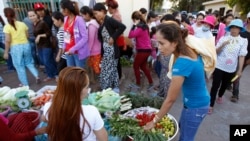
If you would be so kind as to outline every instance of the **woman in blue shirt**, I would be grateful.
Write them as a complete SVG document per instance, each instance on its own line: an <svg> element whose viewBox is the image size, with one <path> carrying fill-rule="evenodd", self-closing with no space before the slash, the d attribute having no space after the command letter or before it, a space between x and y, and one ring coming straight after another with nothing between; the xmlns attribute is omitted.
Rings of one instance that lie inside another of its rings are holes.
<svg viewBox="0 0 250 141"><path fill-rule="evenodd" d="M146 124L144 128L146 130L153 128L158 121L160 121L163 116L167 114L177 98L181 91L183 95L183 108L179 122L180 126L180 141L193 141L199 126L208 112L210 97L206 85L205 77L204 66L201 56L192 49L186 45L185 40L188 34L188 31L179 27L180 26L173 22L169 22L166 24L162 24L158 26L156 36L157 40L159 43L159 50L162 55L167 56L173 54L176 58L174 61L172 72L172 78L170 86L168 92L167 97L162 105L160 110L152 121Z"/></svg>

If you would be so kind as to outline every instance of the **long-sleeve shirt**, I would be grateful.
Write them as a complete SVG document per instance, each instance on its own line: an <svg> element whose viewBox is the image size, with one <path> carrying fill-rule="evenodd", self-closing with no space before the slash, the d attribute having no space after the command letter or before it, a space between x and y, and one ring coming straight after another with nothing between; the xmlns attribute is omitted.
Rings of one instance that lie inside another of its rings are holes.
<svg viewBox="0 0 250 141"><path fill-rule="evenodd" d="M140 27L135 27L137 28L132 28L130 32L129 33L128 37L131 38L135 38L136 42L136 47L137 51L139 49L151 49L151 44L149 32L147 29L143 29Z"/></svg>
<svg viewBox="0 0 250 141"><path fill-rule="evenodd" d="M80 60L84 59L89 56L90 53L88 45L88 35L85 21L83 19L81 16L76 16L75 21L73 27L74 35L74 39L75 45L69 49L69 52L73 53L77 51L78 52L78 56ZM66 22L68 17L65 17L64 20ZM64 48L66 47L66 43L64 43Z"/></svg>
<svg viewBox="0 0 250 141"><path fill-rule="evenodd" d="M52 47L50 43L50 39L51 35L52 35L51 30L45 22L40 20L34 27L34 33L35 37L36 37L41 34L46 34L46 37L41 37L38 43L37 42L37 46L38 48L47 47L47 48Z"/></svg>
<svg viewBox="0 0 250 141"><path fill-rule="evenodd" d="M93 19L87 23L88 31L88 44L90 51L90 55L92 56L96 55L101 54L101 44L99 40L98 39L98 31L99 25L96 20Z"/></svg>

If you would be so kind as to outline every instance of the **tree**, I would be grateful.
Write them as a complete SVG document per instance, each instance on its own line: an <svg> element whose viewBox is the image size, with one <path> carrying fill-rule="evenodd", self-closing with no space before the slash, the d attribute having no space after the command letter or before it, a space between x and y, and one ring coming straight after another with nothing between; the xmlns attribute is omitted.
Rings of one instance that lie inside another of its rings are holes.
<svg viewBox="0 0 250 141"><path fill-rule="evenodd" d="M159 10L157 11L161 10L162 5L164 0L150 0L150 10L154 10L152 11Z"/></svg>
<svg viewBox="0 0 250 141"><path fill-rule="evenodd" d="M227 0L227 4L231 7L233 7L238 4L241 10L240 13L242 15L248 14L246 13L250 12L250 1L248 0Z"/></svg>
<svg viewBox="0 0 250 141"><path fill-rule="evenodd" d="M179 11L195 12L202 10L204 10L204 5L203 7L202 3L210 0L171 0L169 1L173 2L173 8Z"/></svg>

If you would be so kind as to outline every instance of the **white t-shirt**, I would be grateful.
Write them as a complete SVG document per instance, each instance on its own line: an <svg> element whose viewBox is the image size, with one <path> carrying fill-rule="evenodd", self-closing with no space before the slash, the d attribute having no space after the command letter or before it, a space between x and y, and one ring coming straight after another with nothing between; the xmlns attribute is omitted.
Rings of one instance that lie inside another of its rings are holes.
<svg viewBox="0 0 250 141"><path fill-rule="evenodd" d="M217 54L217 61L216 68L217 68L226 72L231 73L235 72L237 67L238 61L238 57L241 56L246 56L247 52L247 50L248 40L239 36L237 37L233 37L231 35L225 36L224 36L221 38L220 39L216 46L216 48L220 47L224 42L229 40L231 42L223 48L220 53Z"/></svg>
<svg viewBox="0 0 250 141"><path fill-rule="evenodd" d="M192 26L194 30L194 36L198 38L204 38L209 39L207 38L212 38L213 36L212 32L210 30L205 32L202 30L202 26L200 26L198 27L196 23L192 25Z"/></svg>
<svg viewBox="0 0 250 141"><path fill-rule="evenodd" d="M100 115L100 114L96 107L95 107L91 105L82 105L82 107L83 113L91 128L91 131L89 131L89 129L87 125L85 125L84 132L83 140L86 141L95 141L97 140L95 135L93 131L93 130L97 131L104 127L104 122ZM51 102L49 102L44 105L44 107L43 114L46 118L48 121L48 116L47 112L50 106L51 106ZM83 125L83 117L81 117L80 121L81 129Z"/></svg>

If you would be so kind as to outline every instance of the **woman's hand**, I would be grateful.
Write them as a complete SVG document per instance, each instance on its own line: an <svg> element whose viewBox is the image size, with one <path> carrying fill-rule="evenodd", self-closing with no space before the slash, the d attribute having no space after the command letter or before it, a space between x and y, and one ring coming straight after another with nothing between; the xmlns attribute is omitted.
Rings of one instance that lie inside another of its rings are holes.
<svg viewBox="0 0 250 141"><path fill-rule="evenodd" d="M114 41L112 37L110 37L109 40L109 45L113 45Z"/></svg>
<svg viewBox="0 0 250 141"><path fill-rule="evenodd" d="M71 55L74 54L69 51L64 53L67 55Z"/></svg>
<svg viewBox="0 0 250 141"><path fill-rule="evenodd" d="M59 56L56 57L56 62L58 63L59 62L61 57Z"/></svg>
<svg viewBox="0 0 250 141"><path fill-rule="evenodd" d="M238 78L241 77L242 73L242 71L237 71L237 73L236 73L238 76Z"/></svg>
<svg viewBox="0 0 250 141"><path fill-rule="evenodd" d="M43 127L35 129L36 135L39 135L47 133L46 132L47 127Z"/></svg>
<svg viewBox="0 0 250 141"><path fill-rule="evenodd" d="M35 40L35 43L38 44L40 40L40 35L38 35Z"/></svg>
<svg viewBox="0 0 250 141"><path fill-rule="evenodd" d="M3 56L4 59L7 60L8 60L9 54L8 52L5 52Z"/></svg>
<svg viewBox="0 0 250 141"><path fill-rule="evenodd" d="M228 40L226 41L221 45L224 47L230 43L230 40Z"/></svg>
<svg viewBox="0 0 250 141"><path fill-rule="evenodd" d="M155 127L155 123L152 121L148 122L144 127L143 126L144 130L149 130Z"/></svg>

